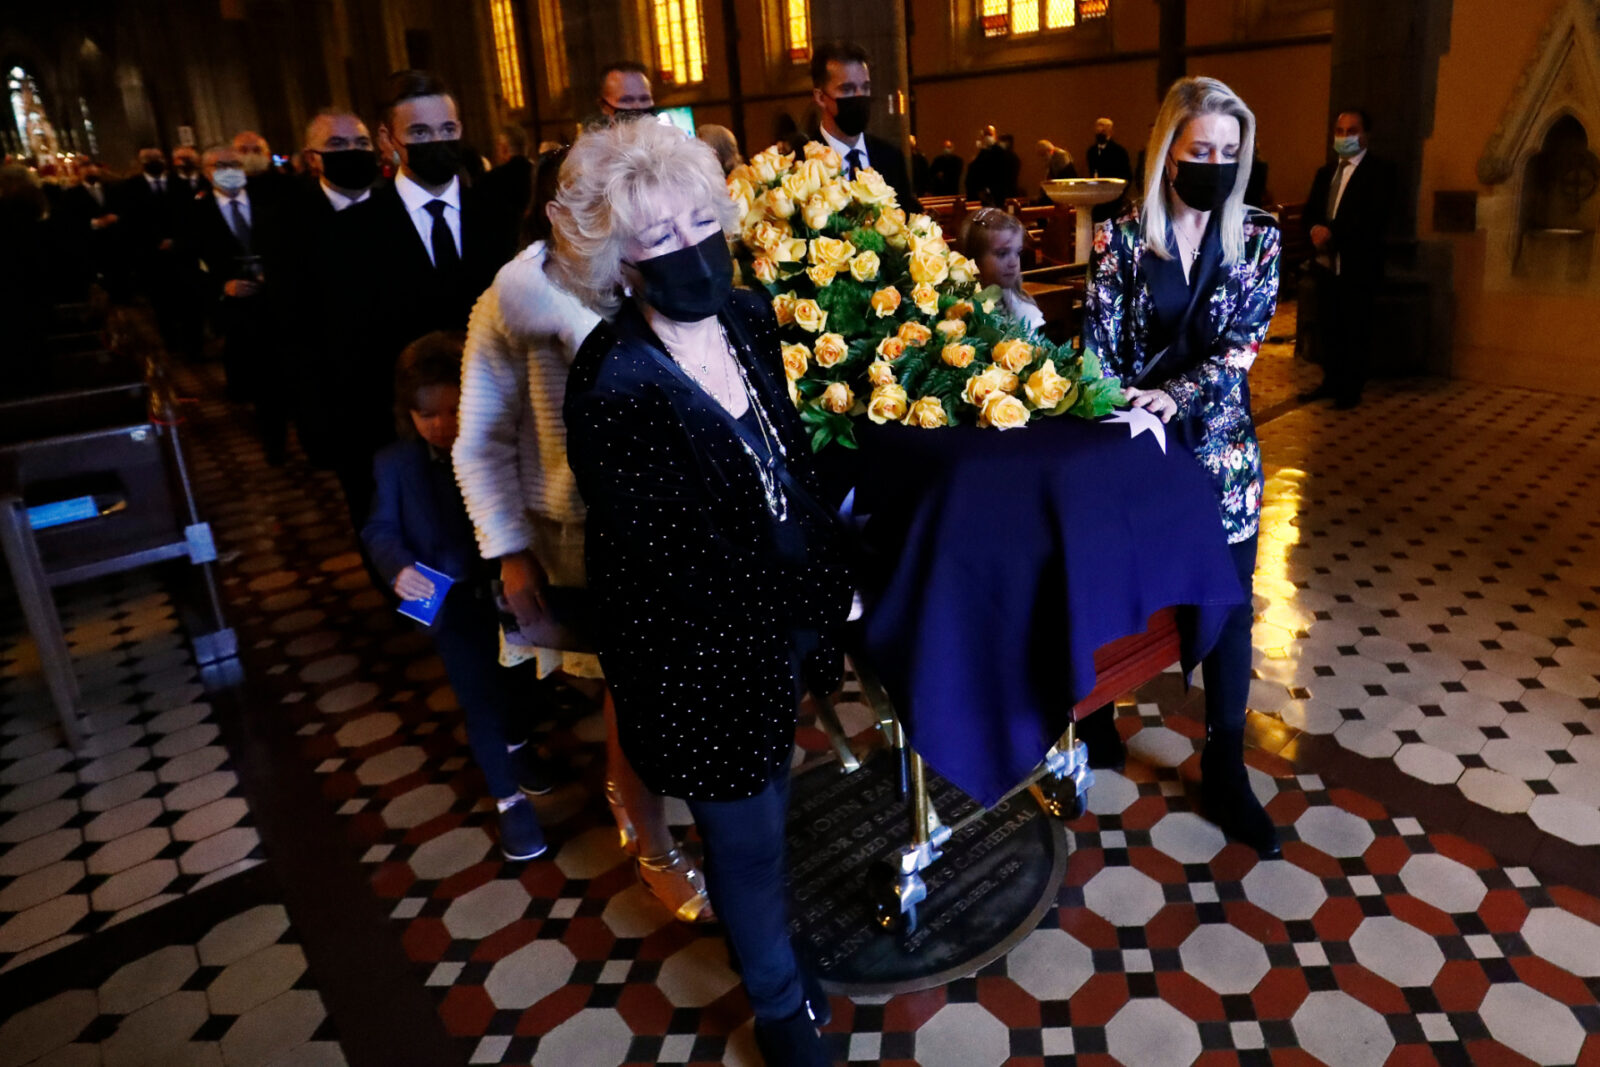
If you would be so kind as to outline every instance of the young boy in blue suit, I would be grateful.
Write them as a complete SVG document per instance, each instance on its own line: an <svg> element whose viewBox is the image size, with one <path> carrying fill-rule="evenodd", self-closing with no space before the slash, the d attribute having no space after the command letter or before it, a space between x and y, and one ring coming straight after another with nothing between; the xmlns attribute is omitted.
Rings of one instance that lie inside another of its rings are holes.
<svg viewBox="0 0 1600 1067"><path fill-rule="evenodd" d="M548 778L531 745L512 741L525 735L511 724L513 701L505 668L498 664L498 616L488 586L494 570L479 557L472 525L453 475L450 450L456 438L464 336L440 331L426 335L406 348L397 361L395 394L402 439L380 451L373 462L376 485L373 508L361 535L374 566L403 601L431 598L436 585L416 567L420 563L455 580L429 630L465 716L469 744L498 806L500 846L508 860L528 860L547 850L541 826L526 796L549 792Z"/></svg>

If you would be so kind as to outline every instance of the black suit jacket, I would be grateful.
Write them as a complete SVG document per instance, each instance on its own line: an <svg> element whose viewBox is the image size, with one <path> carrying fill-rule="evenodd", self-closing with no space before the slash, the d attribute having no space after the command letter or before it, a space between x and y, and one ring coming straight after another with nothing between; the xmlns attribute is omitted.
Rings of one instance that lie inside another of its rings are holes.
<svg viewBox="0 0 1600 1067"><path fill-rule="evenodd" d="M520 228L531 199L535 165L525 156L515 156L505 163L492 169L475 182L474 188L482 199L501 219L501 224L514 240Z"/></svg>
<svg viewBox="0 0 1600 1067"><path fill-rule="evenodd" d="M1387 229L1396 194L1396 170L1393 164L1368 152L1347 180L1335 217L1329 219L1327 213L1328 194L1336 164L1327 164L1317 172L1305 205L1303 220L1308 235L1312 226L1327 225L1333 234L1328 251L1339 255L1341 277L1355 283L1376 284L1382 277Z"/></svg>
<svg viewBox="0 0 1600 1067"><path fill-rule="evenodd" d="M1103 146L1096 144L1090 146L1085 154L1088 177L1121 178L1132 182L1133 172L1128 151L1112 138Z"/></svg>
<svg viewBox="0 0 1600 1067"><path fill-rule="evenodd" d="M920 211L920 205L912 186L905 157L898 147L886 140L866 134L867 165L879 173L887 184L895 190L898 204L908 215ZM812 140L822 143L826 143L820 136Z"/></svg>
<svg viewBox="0 0 1600 1067"><path fill-rule="evenodd" d="M939 154L930 164L930 194L938 196L951 196L959 194L961 177L965 164L961 157L953 152Z"/></svg>
<svg viewBox="0 0 1600 1067"><path fill-rule="evenodd" d="M158 193L143 174L137 174L117 184L109 194L113 209L121 217L118 225L128 254L136 266L145 267L156 257L162 241L176 238L189 194L176 195L173 189L173 179L168 175L166 193Z"/></svg>

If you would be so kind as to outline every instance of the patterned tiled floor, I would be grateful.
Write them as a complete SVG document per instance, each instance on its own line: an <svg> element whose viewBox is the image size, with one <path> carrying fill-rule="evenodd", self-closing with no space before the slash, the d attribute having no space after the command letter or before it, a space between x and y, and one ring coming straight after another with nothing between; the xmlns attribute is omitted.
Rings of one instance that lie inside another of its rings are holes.
<svg viewBox="0 0 1600 1067"><path fill-rule="evenodd" d="M32 641L15 636L5 644L0 693L0 972L14 967L259 863L259 840L229 761L170 598L150 575L132 575L67 589L58 600L81 685L88 741L77 754L61 746L55 713L44 689Z"/></svg>
<svg viewBox="0 0 1600 1067"><path fill-rule="evenodd" d="M838 1060L903 1064L1600 1063L1600 899L1565 885L1537 847L1510 863L1455 829L1477 801L1472 770L1504 775L1531 795L1513 819L1523 838L1577 848L1597 801L1583 792L1592 738L1600 713L1581 690L1598 630L1591 514L1581 503L1597 472L1594 402L1552 416L1536 394L1444 384L1383 385L1354 413L1293 407L1293 395L1317 374L1271 343L1253 374L1264 444L1271 480L1260 570L1252 779L1284 834L1285 858L1264 864L1196 817L1188 799L1198 764L1197 700L1168 675L1147 686L1118 718L1134 755L1125 774L1100 773L1056 907L1026 941L978 975L923 994L836 1003L828 1038ZM227 606L245 652L251 715L284 717L360 857L395 934L471 1063L754 1063L747 1009L716 931L678 925L635 883L597 799L600 721L576 699L547 692L531 714L573 779L539 804L554 847L548 858L519 866L500 861L439 661L389 610L360 567L332 479L297 467L269 469L237 419L205 386L194 415L195 476L224 551ZM221 978L199 954L182 991L214 992ZM194 1034L227 1054L227 1018ZM78 1043L110 1031L103 999ZM1543 798L1569 801L1554 820L1534 805ZM864 729L864 709L847 702L844 721ZM801 748L821 752L822 735L805 728ZM189 965L181 950L150 967ZM294 969L279 946L272 974ZM1454 777L1434 751L1461 762Z"/></svg>

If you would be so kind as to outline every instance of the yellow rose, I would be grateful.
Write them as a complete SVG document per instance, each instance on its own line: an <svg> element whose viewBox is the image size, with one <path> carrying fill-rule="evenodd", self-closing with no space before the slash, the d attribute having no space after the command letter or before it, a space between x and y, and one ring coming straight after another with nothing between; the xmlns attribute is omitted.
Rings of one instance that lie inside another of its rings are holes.
<svg viewBox="0 0 1600 1067"><path fill-rule="evenodd" d="M933 218L925 214L918 213L910 216L905 223L906 228L919 237L927 237L941 232L940 228Z"/></svg>
<svg viewBox="0 0 1600 1067"><path fill-rule="evenodd" d="M804 203L818 192L818 185L808 182L808 176L803 170L797 169L784 175L778 188L790 197L795 203Z"/></svg>
<svg viewBox="0 0 1600 1067"><path fill-rule="evenodd" d="M919 346L926 345L933 337L932 331L919 323L907 322L900 326L897 336L908 346Z"/></svg>
<svg viewBox="0 0 1600 1067"><path fill-rule="evenodd" d="M1027 400L1037 408L1054 411L1066 398L1073 385L1057 373L1052 360L1048 360L1027 379L1024 389Z"/></svg>
<svg viewBox="0 0 1600 1067"><path fill-rule="evenodd" d="M829 266L812 266L807 269L807 274L818 289L826 288L832 283L837 273L836 268Z"/></svg>
<svg viewBox="0 0 1600 1067"><path fill-rule="evenodd" d="M815 230L821 230L826 227L827 223L833 212L826 199L819 192L806 201L802 213L803 220L808 227Z"/></svg>
<svg viewBox="0 0 1600 1067"><path fill-rule="evenodd" d="M820 399L821 406L826 410L835 414L847 414L853 406L855 401L854 394L845 382L833 382L826 388Z"/></svg>
<svg viewBox="0 0 1600 1067"><path fill-rule="evenodd" d="M946 319L963 319L974 311L974 306L968 301L963 300L950 305L945 312Z"/></svg>
<svg viewBox="0 0 1600 1067"><path fill-rule="evenodd" d="M915 286L911 292L911 298L921 313L931 317L937 315L939 296L937 290L931 285L924 283Z"/></svg>
<svg viewBox="0 0 1600 1067"><path fill-rule="evenodd" d="M835 212L840 212L849 207L852 201L850 188L843 182L828 182L820 190L821 194Z"/></svg>
<svg viewBox="0 0 1600 1067"><path fill-rule="evenodd" d="M770 215L776 218L786 219L794 214L797 208L794 199L780 187L769 190L765 195L766 209Z"/></svg>
<svg viewBox="0 0 1600 1067"><path fill-rule="evenodd" d="M941 352L941 359L947 365L960 369L969 366L975 357L975 349L973 345L952 343L945 346Z"/></svg>
<svg viewBox="0 0 1600 1067"><path fill-rule="evenodd" d="M936 324L936 329L945 344L957 342L966 336L967 328L965 322L959 319L945 319Z"/></svg>
<svg viewBox="0 0 1600 1067"><path fill-rule="evenodd" d="M880 260L876 253L871 251L864 251L855 255L850 262L850 273L855 280L864 283L874 280L878 275L880 268Z"/></svg>
<svg viewBox="0 0 1600 1067"><path fill-rule="evenodd" d="M992 362L1014 373L1019 373L1034 359L1034 350L1027 342L1019 339L999 341L994 347L992 355Z"/></svg>
<svg viewBox="0 0 1600 1067"><path fill-rule="evenodd" d="M1025 405L1015 397L1003 392L995 392L986 399L980 409L978 423L979 427L989 427L1004 430L1025 426L1029 418L1029 413Z"/></svg>
<svg viewBox="0 0 1600 1067"><path fill-rule="evenodd" d="M924 396L912 404L904 420L905 424L919 428L936 428L948 425L948 416L941 401L931 396Z"/></svg>
<svg viewBox="0 0 1600 1067"><path fill-rule="evenodd" d="M761 254L771 256L788 235L786 228L769 221L761 221L744 234L745 243L752 249Z"/></svg>
<svg viewBox="0 0 1600 1067"><path fill-rule="evenodd" d="M960 284L969 284L975 281L977 276L976 266L974 262L963 255L952 252L948 258L950 280Z"/></svg>
<svg viewBox="0 0 1600 1067"><path fill-rule="evenodd" d="M735 180L742 181L753 188L758 181L753 170L749 164L741 164L729 173L728 178L731 187Z"/></svg>
<svg viewBox="0 0 1600 1067"><path fill-rule="evenodd" d="M934 253L944 257L950 257L951 253L948 245L944 239L942 233L929 236L912 235L911 246L914 254L922 252Z"/></svg>
<svg viewBox="0 0 1600 1067"><path fill-rule="evenodd" d="M729 177L727 184L730 199L740 205L742 214L747 213L751 210L758 196L750 182L740 178Z"/></svg>
<svg viewBox="0 0 1600 1067"><path fill-rule="evenodd" d="M848 356L848 347L843 337L836 333L827 333L820 336L815 343L814 349L816 362L819 367L832 368Z"/></svg>
<svg viewBox="0 0 1600 1067"><path fill-rule="evenodd" d="M792 381L801 378L806 372L809 366L810 354L804 345L796 344L785 344L782 348L782 358L787 378Z"/></svg>
<svg viewBox="0 0 1600 1067"><path fill-rule="evenodd" d="M905 353L906 342L897 336L890 336L882 339L876 347L876 354L884 360L891 363L899 359Z"/></svg>
<svg viewBox="0 0 1600 1067"><path fill-rule="evenodd" d="M903 387L896 384L890 384L877 387L873 390L868 403L867 412L869 419L878 424L894 421L900 421L907 413L909 406L908 397Z"/></svg>
<svg viewBox="0 0 1600 1067"><path fill-rule="evenodd" d="M853 246L848 242L837 238L821 237L810 241L810 260L813 264L830 267L838 271L847 267L855 253Z"/></svg>
<svg viewBox="0 0 1600 1067"><path fill-rule="evenodd" d="M780 164L776 153L769 149L750 161L749 166L757 182L763 185L769 184L777 180L780 170Z"/></svg>
<svg viewBox="0 0 1600 1067"><path fill-rule="evenodd" d="M882 210L874 225L874 229L879 235L883 236L890 245L897 248L907 248L909 237L905 227L905 213L896 207Z"/></svg>
<svg viewBox="0 0 1600 1067"><path fill-rule="evenodd" d="M877 317L885 317L892 316L898 309L901 303L901 296L898 290L892 286L879 289L871 297L871 306Z"/></svg>
<svg viewBox="0 0 1600 1067"><path fill-rule="evenodd" d="M810 142L805 145L804 152L806 159L818 161L828 173L830 177L835 176L842 170L842 161L836 151L829 146L821 142Z"/></svg>
<svg viewBox="0 0 1600 1067"><path fill-rule="evenodd" d="M812 333L819 333L824 329L829 315L812 298L796 301L793 312L794 323L802 329Z"/></svg>
<svg viewBox="0 0 1600 1067"><path fill-rule="evenodd" d="M980 373L968 379L964 388L962 396L967 403L980 408L990 396L999 393L1009 394L1017 388L1018 382L1017 376L999 366L990 366Z"/></svg>
<svg viewBox="0 0 1600 1067"><path fill-rule="evenodd" d="M752 265L752 271L756 279L764 284L771 284L777 280L778 275L776 263L770 258L766 256L757 256Z"/></svg>
<svg viewBox="0 0 1600 1067"><path fill-rule="evenodd" d="M850 190L855 199L863 203L875 205L882 205L894 203L897 195L876 170L865 168L857 172L856 180L851 183Z"/></svg>
<svg viewBox="0 0 1600 1067"><path fill-rule="evenodd" d="M870 364L867 371L867 377L870 383L875 387L893 384L895 380L892 364L879 360Z"/></svg>
<svg viewBox="0 0 1600 1067"><path fill-rule="evenodd" d="M780 326L785 326L794 322L797 299L796 294L791 291L775 297L772 305L772 309Z"/></svg>
<svg viewBox="0 0 1600 1067"><path fill-rule="evenodd" d="M798 408L801 403L801 396L794 380L786 378L786 384L790 401Z"/></svg>
<svg viewBox="0 0 1600 1067"><path fill-rule="evenodd" d="M910 272L914 282L936 286L948 278L948 266L946 256L941 253L920 250L913 253L910 260Z"/></svg>
<svg viewBox="0 0 1600 1067"><path fill-rule="evenodd" d="M785 238L780 241L774 256L775 260L780 263L799 263L805 260L808 247L807 241L802 238Z"/></svg>

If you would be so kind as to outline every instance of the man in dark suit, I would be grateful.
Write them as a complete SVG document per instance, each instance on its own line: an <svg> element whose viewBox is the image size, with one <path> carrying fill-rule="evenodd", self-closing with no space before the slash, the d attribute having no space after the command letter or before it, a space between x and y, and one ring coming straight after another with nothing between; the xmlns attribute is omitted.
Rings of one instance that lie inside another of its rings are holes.
<svg viewBox="0 0 1600 1067"><path fill-rule="evenodd" d="M869 54L860 45L836 42L822 45L814 51L811 63L814 101L820 112L821 122L818 140L832 148L843 162L845 176L853 176L858 169L870 168L876 171L895 192L899 206L909 215L921 209L912 188L905 156L897 146L865 133L870 117L872 95Z"/></svg>
<svg viewBox="0 0 1600 1067"><path fill-rule="evenodd" d="M465 331L472 306L515 250L515 235L503 232L494 214L460 178L462 127L455 99L435 75L410 70L394 76L390 102L378 131L381 152L399 154L400 169L391 185L377 189L367 201L350 208L352 236L358 252L351 282L362 294L358 305L371 314L353 372L358 389L345 413L355 454L345 461L365 461L364 490L351 482L364 476L351 466L342 477L353 514L362 519L370 500L370 474L372 455L393 436L392 388L395 359L409 343L434 330Z"/></svg>
<svg viewBox="0 0 1600 1067"><path fill-rule="evenodd" d="M1095 122L1095 140L1085 153L1087 176L1093 178L1121 178L1133 185L1133 169L1127 149L1113 139L1114 125L1110 118L1102 117ZM1092 217L1096 222L1117 217L1125 210L1129 190L1125 189L1123 197L1105 204L1095 206L1092 210Z"/></svg>
<svg viewBox="0 0 1600 1067"><path fill-rule="evenodd" d="M180 255L176 241L178 222L187 199L172 188L164 151L154 145L139 149L140 172L119 183L111 194L112 205L120 220L122 243L133 288L149 300L168 349L181 350L188 336L182 324L183 294Z"/></svg>
<svg viewBox="0 0 1600 1067"><path fill-rule="evenodd" d="M1304 222L1316 253L1312 266L1316 299L1316 357L1325 374L1319 387L1300 396L1304 402L1331 396L1340 410L1357 406L1367 377L1375 302L1382 280L1387 226L1396 195L1397 176L1392 162L1368 154L1370 122L1365 110L1353 109L1338 114L1332 141L1337 162L1323 167L1316 174L1305 206Z"/></svg>
<svg viewBox="0 0 1600 1067"><path fill-rule="evenodd" d="M946 140L941 151L930 163L930 195L941 196L953 196L959 194L961 177L966 164L961 156L955 152L953 142Z"/></svg>
<svg viewBox="0 0 1600 1067"><path fill-rule="evenodd" d="M169 189L186 201L192 199L196 193L210 190L210 184L202 172L200 156L197 150L192 146L185 145L175 149L172 154L173 173L169 185Z"/></svg>
<svg viewBox="0 0 1600 1067"><path fill-rule="evenodd" d="M90 277L100 282L114 298L122 299L126 279L121 263L119 218L114 207L112 193L98 160L85 158L78 166L80 183L68 188L62 193L60 210L67 228L80 251L84 266Z"/></svg>
<svg viewBox="0 0 1600 1067"><path fill-rule="evenodd" d="M983 127L976 145L979 151L967 169L966 196L968 200L996 207L1004 201L1001 195L1007 165L1004 152L999 143L996 128L992 125Z"/></svg>
<svg viewBox="0 0 1600 1067"><path fill-rule="evenodd" d="M520 233L523 217L528 207L532 191L534 167L527 154L528 140L526 131L518 126L505 126L497 134L495 144L495 165L476 184L481 197L494 212L513 239Z"/></svg>

